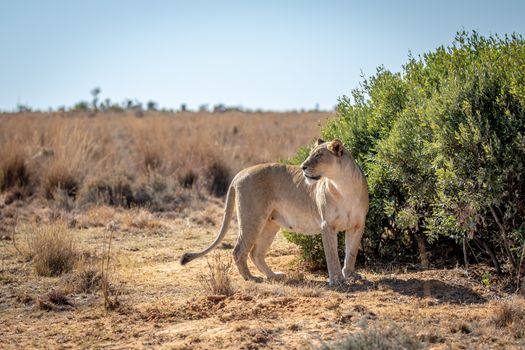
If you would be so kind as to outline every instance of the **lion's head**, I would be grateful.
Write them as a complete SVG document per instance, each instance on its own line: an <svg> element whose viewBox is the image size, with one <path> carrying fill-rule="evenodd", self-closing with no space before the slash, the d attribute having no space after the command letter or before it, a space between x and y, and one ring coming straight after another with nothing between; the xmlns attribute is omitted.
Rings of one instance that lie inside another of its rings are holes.
<svg viewBox="0 0 525 350"><path fill-rule="evenodd" d="M301 165L304 175L308 183L312 183L324 176L331 179L333 173L334 175L340 173L340 161L345 151L343 144L340 140L336 139L330 142L326 142L319 138L311 151L309 156Z"/></svg>

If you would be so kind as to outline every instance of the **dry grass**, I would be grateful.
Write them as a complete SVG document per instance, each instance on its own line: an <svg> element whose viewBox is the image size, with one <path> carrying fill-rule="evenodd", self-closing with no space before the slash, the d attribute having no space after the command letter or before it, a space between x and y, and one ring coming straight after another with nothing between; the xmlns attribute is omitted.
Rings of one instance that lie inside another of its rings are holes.
<svg viewBox="0 0 525 350"><path fill-rule="evenodd" d="M65 275L63 281L65 290L71 293L93 293L99 291L102 285L102 276L99 269L94 266L90 266L88 267L84 267L71 272L70 274Z"/></svg>
<svg viewBox="0 0 525 350"><path fill-rule="evenodd" d="M401 329L392 325L384 328L366 328L350 335L341 340L335 341L329 344L323 344L317 349L324 350L355 350L370 349L393 350L415 350L424 348L423 344L419 341L415 335L410 335Z"/></svg>
<svg viewBox="0 0 525 350"><path fill-rule="evenodd" d="M27 165L28 155L26 148L19 143L14 139L4 142L0 147L0 190L3 191L15 187L27 187L30 183L30 172Z"/></svg>
<svg viewBox="0 0 525 350"><path fill-rule="evenodd" d="M34 224L30 225L23 230L27 236L28 253L32 260L36 273L41 276L57 276L65 272L72 271L79 259L79 254L73 237L65 221L58 221L50 224Z"/></svg>
<svg viewBox="0 0 525 350"><path fill-rule="evenodd" d="M152 232L157 232L164 229L164 227L159 220L155 218L153 214L146 210L142 209L131 209L122 215L121 219L122 227L129 230L134 229L144 230Z"/></svg>
<svg viewBox="0 0 525 350"><path fill-rule="evenodd" d="M182 113L168 114L149 112L139 119L130 113L113 114L109 113L99 113L93 119L81 114L42 113L10 114L0 115L0 191L15 187L35 187L43 197L55 200L57 191L68 196L80 207L103 204L127 207L142 206L162 211L176 209L170 205L183 188L210 193L217 196L224 195L232 176L241 169L257 163L275 161L292 156L298 147L318 136L319 120L326 120L328 113L249 113L231 112L219 114L207 113Z"/></svg>
<svg viewBox="0 0 525 350"><path fill-rule="evenodd" d="M115 173L110 175L110 174L94 176L85 183L79 194L79 204L84 207L94 205L96 206L105 205L125 207L130 208L135 202L132 186L132 177L128 175L120 173Z"/></svg>
<svg viewBox="0 0 525 350"><path fill-rule="evenodd" d="M180 185L184 188L189 189L193 188L193 187L197 180L197 175L193 170L189 169L188 171L181 176L179 176L179 181Z"/></svg>
<svg viewBox="0 0 525 350"><path fill-rule="evenodd" d="M235 293L230 275L232 271L232 262L230 257L224 257L219 252L215 252L212 257L207 259L207 270L199 275L199 280L206 293L211 296L229 296Z"/></svg>
<svg viewBox="0 0 525 350"><path fill-rule="evenodd" d="M56 199L57 193L61 192L70 197L75 197L78 190L80 177L74 170L70 168L64 160L60 161L57 160L53 162L47 167L42 175L41 181L41 185L45 198L50 199Z"/></svg>
<svg viewBox="0 0 525 350"><path fill-rule="evenodd" d="M209 276L211 271L205 258L196 260L183 267L176 260L182 252L207 246L215 236L219 227L206 223L206 217L221 222L223 202L209 196L202 207L190 206L185 213L159 213L139 214L145 210L108 207L93 208L78 214L93 224L74 231L84 251L93 252L84 258L85 266L79 265L69 273L57 278L42 278L36 275L31 264L25 264L12 248L12 242L0 240L0 295L0 325L0 334L3 348L99 348L114 344L127 348L221 349L240 348L299 349L321 343L333 348L339 340L361 344L402 344L397 347L412 348L413 343L423 343L423 347L432 349L481 348L523 348L523 339L515 336L511 327L519 331L519 312L505 312L500 327L491 319L501 308L493 289L459 270L408 271L400 268L396 271L369 271L357 266L364 279L344 288L335 290L327 287L327 273L302 270L295 264L296 248L278 234L267 260L271 268L287 273L288 279L258 283L243 280L235 268L228 274L228 261L224 261L220 276L228 276L235 292L229 296L218 290L204 289L199 282L201 272ZM122 230L132 215L145 215L133 232ZM103 257L110 257L109 269L105 268L109 283L104 287L101 269ZM227 244L235 241L236 223L233 219L231 232L224 238ZM148 229L150 219L167 228L158 232ZM229 257L230 251L218 250L222 257ZM517 305L520 299L510 299L508 305ZM110 250L108 239L113 234ZM48 295L51 290L60 295ZM391 323L397 327L389 330ZM210 254L210 266L214 262Z"/></svg>
<svg viewBox="0 0 525 350"><path fill-rule="evenodd" d="M525 335L525 299L518 297L514 297L509 300L499 302L496 306L492 321L496 327L508 330L515 338L523 338Z"/></svg>
<svg viewBox="0 0 525 350"><path fill-rule="evenodd" d="M115 216L117 212L114 207L106 206L95 206L87 209L77 216L77 225L79 228L100 227L105 227L107 223L111 221Z"/></svg>
<svg viewBox="0 0 525 350"><path fill-rule="evenodd" d="M48 311L62 311L71 310L74 306L67 296L67 294L62 290L57 290L53 289L36 299L38 309Z"/></svg>

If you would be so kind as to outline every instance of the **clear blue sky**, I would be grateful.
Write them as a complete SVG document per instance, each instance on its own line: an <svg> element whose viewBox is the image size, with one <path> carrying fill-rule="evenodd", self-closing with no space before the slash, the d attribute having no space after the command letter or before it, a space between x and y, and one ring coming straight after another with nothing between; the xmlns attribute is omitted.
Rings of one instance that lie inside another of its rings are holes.
<svg viewBox="0 0 525 350"><path fill-rule="evenodd" d="M80 100L90 100L90 89L99 86L102 90L101 97L121 102L124 98L136 98L142 101L153 100L168 108L178 108L182 102L193 108L203 103L213 104L242 105L246 107L282 110L300 108L313 108L318 102L322 108L333 108L339 96L349 93L359 83L361 71L366 75L374 74L376 66L383 64L389 69L399 71L410 50L416 55L452 41L456 31L476 29L483 34L525 33L525 1L385 1L273 1L146 1L0 0L0 110L12 110L20 103L43 109L64 105L69 106Z"/></svg>

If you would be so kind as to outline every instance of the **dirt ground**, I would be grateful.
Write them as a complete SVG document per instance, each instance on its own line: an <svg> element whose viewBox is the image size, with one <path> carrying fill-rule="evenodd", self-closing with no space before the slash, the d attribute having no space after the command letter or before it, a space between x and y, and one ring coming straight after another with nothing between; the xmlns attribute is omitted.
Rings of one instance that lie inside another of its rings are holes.
<svg viewBox="0 0 525 350"><path fill-rule="evenodd" d="M38 277L31 263L17 250L23 250L24 240L23 229L18 229L14 239L6 233L0 241L0 329L1 349L45 348L86 348L255 349L259 348L288 349L317 348L348 336L372 329L393 329L415 339L422 348L439 349L474 349L519 348L525 346L521 333L510 327L498 327L494 319L504 303L520 303L519 297L508 295L489 283L483 283L478 275L459 268L423 271L415 271L402 266L385 269L357 268L363 279L352 281L348 287L333 289L327 287L325 272L312 273L304 270L297 260L298 249L279 235L272 247L268 259L270 267L287 273L287 280L257 283L242 281L235 267L230 271L234 293L228 297L209 294L201 282L208 269L206 257L183 266L177 261L183 252L205 248L216 235L222 219L223 201L215 198L197 198L191 208L177 212L153 214L143 210L129 210L101 207L70 215L67 219L79 247L88 260L102 257L112 231L109 298L112 308L104 308L104 298L99 290L85 293L69 292L60 300L53 301L48 295L62 288L69 275L58 277ZM236 236L235 222L218 252L228 258ZM29 216L45 219L53 216L45 206L36 205ZM3 208L3 219L14 218L13 209Z"/></svg>

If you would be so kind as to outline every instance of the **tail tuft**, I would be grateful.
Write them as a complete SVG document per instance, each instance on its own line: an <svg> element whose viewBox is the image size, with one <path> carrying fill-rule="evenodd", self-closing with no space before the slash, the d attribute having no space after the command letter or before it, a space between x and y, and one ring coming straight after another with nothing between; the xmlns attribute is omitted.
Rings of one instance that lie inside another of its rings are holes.
<svg viewBox="0 0 525 350"><path fill-rule="evenodd" d="M189 262L194 259L194 257L192 253L184 253L180 259L180 264L183 265L187 264Z"/></svg>
<svg viewBox="0 0 525 350"><path fill-rule="evenodd" d="M185 253L181 256L180 260L180 264L184 265L195 259L205 255L217 246L221 242L225 235L228 229L229 223L233 214L235 206L235 197L236 193L234 188L230 185L226 198L226 202L223 220L221 228L219 233L214 242L207 248L199 252L191 252Z"/></svg>

